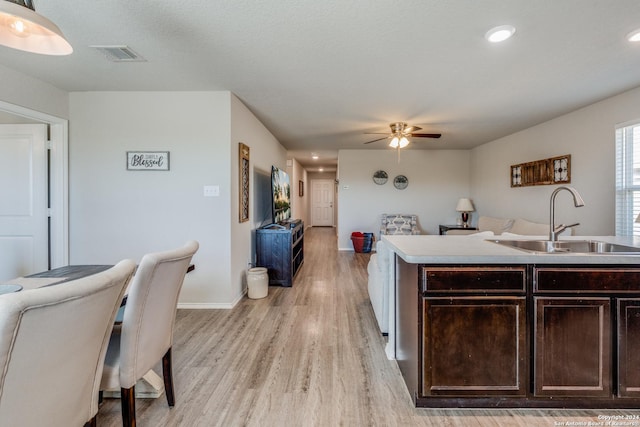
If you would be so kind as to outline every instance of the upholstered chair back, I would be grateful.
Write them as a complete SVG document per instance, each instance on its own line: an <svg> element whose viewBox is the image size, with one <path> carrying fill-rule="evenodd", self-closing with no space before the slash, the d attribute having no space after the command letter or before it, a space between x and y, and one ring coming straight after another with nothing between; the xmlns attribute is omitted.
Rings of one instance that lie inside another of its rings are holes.
<svg viewBox="0 0 640 427"><path fill-rule="evenodd" d="M98 411L98 395L105 354L115 317L127 285L135 269L134 261L126 260L107 270L84 278L46 287L0 295L0 426L81 426L93 419Z"/></svg>
<svg viewBox="0 0 640 427"><path fill-rule="evenodd" d="M120 332L121 336L114 333L107 357L102 386L103 390L114 388L130 388L159 361L172 346L174 325L179 294L193 255L200 245L195 241L190 241L180 248L168 251L146 254L142 259L130 286Z"/></svg>
<svg viewBox="0 0 640 427"><path fill-rule="evenodd" d="M415 235L420 234L420 230L417 226L417 216L410 214L381 214L381 220L380 235L394 235L398 234L407 235Z"/></svg>

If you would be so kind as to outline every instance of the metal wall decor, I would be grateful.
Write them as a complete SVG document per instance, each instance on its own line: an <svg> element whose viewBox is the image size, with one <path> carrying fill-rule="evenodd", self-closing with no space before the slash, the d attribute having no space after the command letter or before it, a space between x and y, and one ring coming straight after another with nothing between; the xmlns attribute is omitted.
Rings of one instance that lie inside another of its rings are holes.
<svg viewBox="0 0 640 427"><path fill-rule="evenodd" d="M399 175L394 178L394 187L397 189L402 190L408 187L408 178L403 175Z"/></svg>
<svg viewBox="0 0 640 427"><path fill-rule="evenodd" d="M511 165L511 187L519 187L541 185L551 185L571 182L571 154L514 165Z"/></svg>
<svg viewBox="0 0 640 427"><path fill-rule="evenodd" d="M376 184L381 185L385 184L387 182L388 178L388 177L387 173L383 170L377 170L373 175L373 180Z"/></svg>
<svg viewBox="0 0 640 427"><path fill-rule="evenodd" d="M249 220L249 183L250 167L249 169L250 148L243 143L239 143L239 222L245 222Z"/></svg>

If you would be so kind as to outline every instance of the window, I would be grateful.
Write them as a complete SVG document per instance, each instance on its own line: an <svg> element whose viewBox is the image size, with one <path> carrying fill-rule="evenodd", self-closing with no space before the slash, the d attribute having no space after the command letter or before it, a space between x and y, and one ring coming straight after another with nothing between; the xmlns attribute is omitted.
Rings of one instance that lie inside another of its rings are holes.
<svg viewBox="0 0 640 427"><path fill-rule="evenodd" d="M629 123L616 127L616 236L640 236L640 223L634 222L640 213L640 121L629 124Z"/></svg>

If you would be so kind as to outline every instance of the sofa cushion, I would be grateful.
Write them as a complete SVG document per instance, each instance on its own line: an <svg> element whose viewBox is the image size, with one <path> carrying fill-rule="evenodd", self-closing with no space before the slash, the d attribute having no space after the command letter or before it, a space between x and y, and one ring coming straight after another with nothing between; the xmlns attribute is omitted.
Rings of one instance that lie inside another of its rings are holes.
<svg viewBox="0 0 640 427"><path fill-rule="evenodd" d="M498 218L485 216L480 216L478 220L478 231L492 231L494 234L499 235L506 231L510 231L514 223L513 219Z"/></svg>
<svg viewBox="0 0 640 427"><path fill-rule="evenodd" d="M525 235L540 235L540 236L549 234L549 224L536 223L519 218L514 221L513 226L509 231L514 234Z"/></svg>

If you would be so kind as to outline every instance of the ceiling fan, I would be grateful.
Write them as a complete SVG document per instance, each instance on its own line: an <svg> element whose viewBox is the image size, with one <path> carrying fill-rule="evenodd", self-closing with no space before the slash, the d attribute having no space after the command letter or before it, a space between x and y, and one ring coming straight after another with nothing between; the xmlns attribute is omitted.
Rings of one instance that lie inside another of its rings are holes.
<svg viewBox="0 0 640 427"><path fill-rule="evenodd" d="M368 134L385 134L387 136L363 143L368 144L386 139L391 139L389 146L393 148L398 148L398 149L406 147L410 142L409 138L440 138L442 134L436 133L415 133L422 128L415 126L410 126L406 123L402 122L390 123L391 134L383 133L365 133Z"/></svg>

